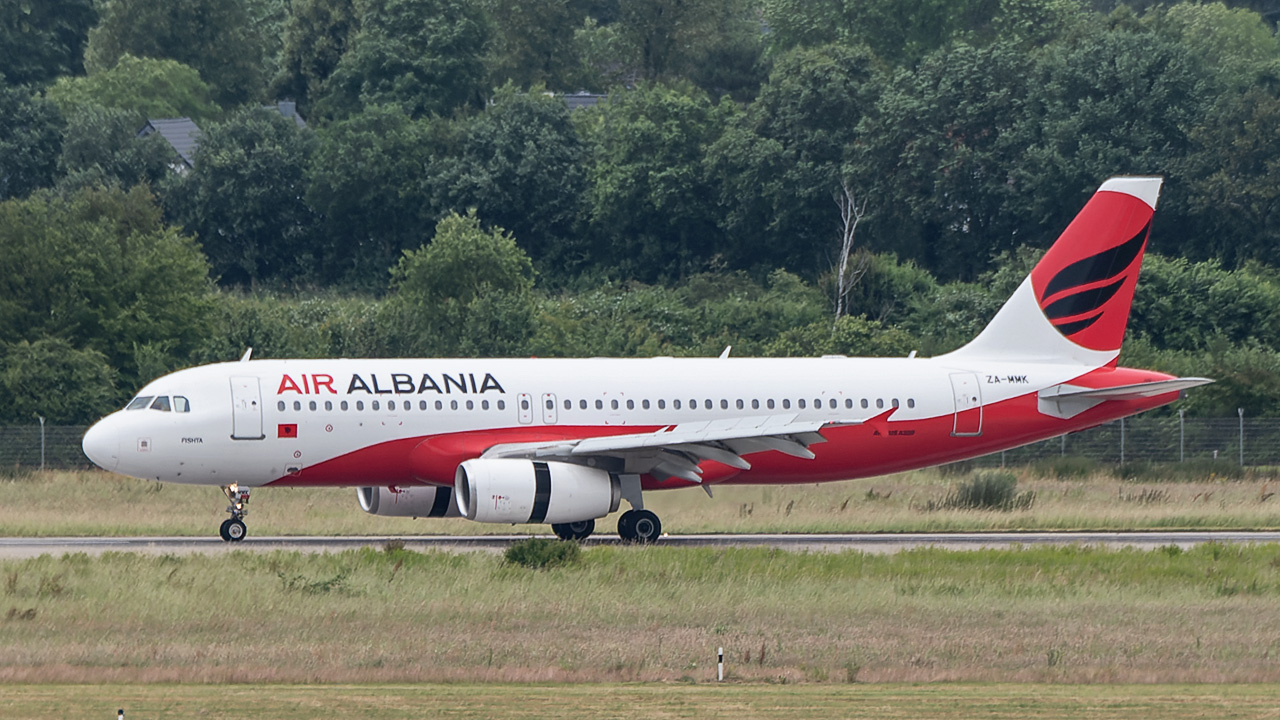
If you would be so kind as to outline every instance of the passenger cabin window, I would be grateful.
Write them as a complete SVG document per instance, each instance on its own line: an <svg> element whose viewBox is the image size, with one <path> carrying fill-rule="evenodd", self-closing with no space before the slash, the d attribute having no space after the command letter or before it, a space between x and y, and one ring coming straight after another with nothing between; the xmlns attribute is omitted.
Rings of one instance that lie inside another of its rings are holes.
<svg viewBox="0 0 1280 720"><path fill-rule="evenodd" d="M126 406L126 410L132 410L145 409L150 405L154 398L154 396L139 396L132 401Z"/></svg>
<svg viewBox="0 0 1280 720"><path fill-rule="evenodd" d="M285 411L286 407L285 401L281 400L282 401L278 401L277 406L278 411L282 411L281 412Z"/></svg>

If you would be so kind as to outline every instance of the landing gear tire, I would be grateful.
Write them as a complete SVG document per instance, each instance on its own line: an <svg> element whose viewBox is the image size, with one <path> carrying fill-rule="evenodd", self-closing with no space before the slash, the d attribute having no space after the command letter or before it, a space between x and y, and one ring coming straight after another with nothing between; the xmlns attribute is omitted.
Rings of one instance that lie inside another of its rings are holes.
<svg viewBox="0 0 1280 720"><path fill-rule="evenodd" d="M237 518L226 519L221 525L220 530L220 536L224 541L233 542L238 542L244 539L247 534L247 529L243 521Z"/></svg>
<svg viewBox="0 0 1280 720"><path fill-rule="evenodd" d="M592 518L584 521L568 523L556 523L551 526L554 533L562 540L584 540L594 532L595 522Z"/></svg>
<svg viewBox="0 0 1280 720"><path fill-rule="evenodd" d="M223 492L228 498L231 504L227 507L227 511L232 516L221 524L219 532L221 538L227 542L237 542L243 540L247 533L247 529L242 519L247 513L247 506L251 490L247 488L240 488L237 484L222 487Z"/></svg>
<svg viewBox="0 0 1280 720"><path fill-rule="evenodd" d="M619 537L625 541L643 544L653 543L661 536L662 528L660 520L656 514L648 510L629 510L620 516L618 522Z"/></svg>

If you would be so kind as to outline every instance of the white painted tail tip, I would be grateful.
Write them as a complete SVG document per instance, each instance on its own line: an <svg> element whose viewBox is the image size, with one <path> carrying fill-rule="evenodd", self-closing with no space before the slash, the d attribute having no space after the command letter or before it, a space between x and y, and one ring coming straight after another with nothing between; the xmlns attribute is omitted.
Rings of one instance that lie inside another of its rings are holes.
<svg viewBox="0 0 1280 720"><path fill-rule="evenodd" d="M1157 204L1163 178L1159 177L1113 177L1102 184L1098 191L1107 191L1128 194L1141 200L1147 204L1154 210Z"/></svg>

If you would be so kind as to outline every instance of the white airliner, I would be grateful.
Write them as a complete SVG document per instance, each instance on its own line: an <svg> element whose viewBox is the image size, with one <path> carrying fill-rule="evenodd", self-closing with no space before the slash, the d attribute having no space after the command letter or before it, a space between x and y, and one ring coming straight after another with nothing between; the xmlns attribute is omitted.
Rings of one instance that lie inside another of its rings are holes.
<svg viewBox="0 0 1280 720"><path fill-rule="evenodd" d="M362 509L375 515L429 517L460 516L485 523L549 523L561 538L586 538L597 520L629 504L616 523L623 539L649 543L661 535L660 520L642 505L644 491L726 483L809 483L871 476L957 461L1073 432L1173 402L1183 390L1209 382L1116 366L1162 179L1114 178L1105 182L982 333L968 345L940 357L764 359L736 358L562 359L388 359L248 360L180 370L150 383L123 409L101 420L84 435L85 454L105 470L158 481L221 486L232 502L220 533L225 540L241 540L249 488L269 486L355 486Z"/></svg>

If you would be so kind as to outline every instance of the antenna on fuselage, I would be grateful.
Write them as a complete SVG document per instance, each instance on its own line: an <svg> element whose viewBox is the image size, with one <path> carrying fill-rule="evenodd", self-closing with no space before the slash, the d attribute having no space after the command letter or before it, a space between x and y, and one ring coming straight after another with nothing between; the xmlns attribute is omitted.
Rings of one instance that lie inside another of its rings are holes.
<svg viewBox="0 0 1280 720"><path fill-rule="evenodd" d="M239 362L246 362L250 361L253 350L250 346L241 357Z"/></svg>
<svg viewBox="0 0 1280 720"><path fill-rule="evenodd" d="M732 345L728 345L720 355L718 359L725 359L729 357L731 351Z"/></svg>

